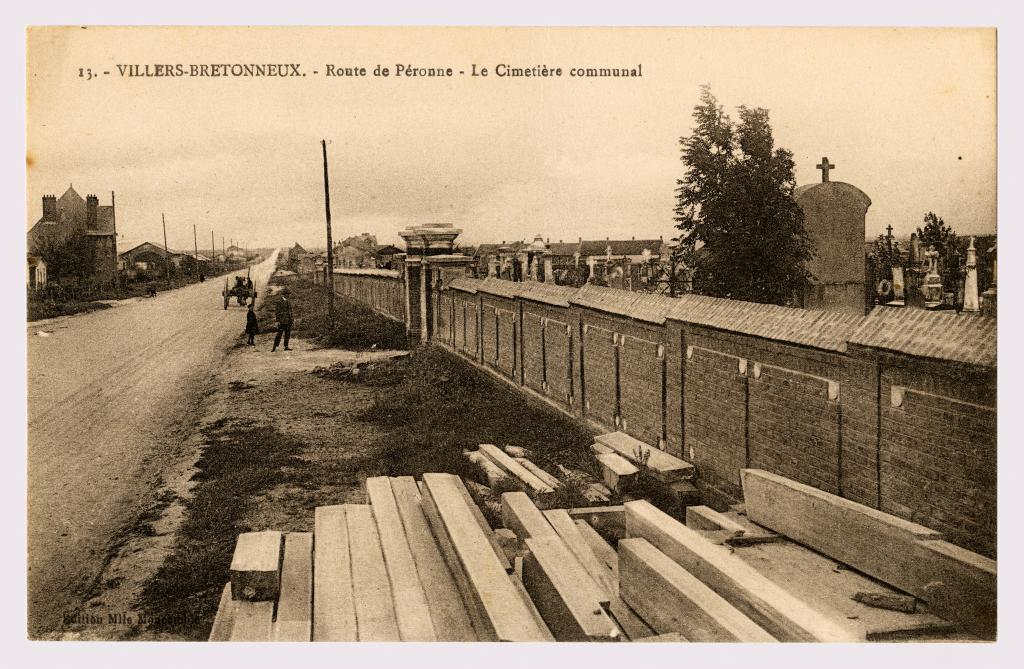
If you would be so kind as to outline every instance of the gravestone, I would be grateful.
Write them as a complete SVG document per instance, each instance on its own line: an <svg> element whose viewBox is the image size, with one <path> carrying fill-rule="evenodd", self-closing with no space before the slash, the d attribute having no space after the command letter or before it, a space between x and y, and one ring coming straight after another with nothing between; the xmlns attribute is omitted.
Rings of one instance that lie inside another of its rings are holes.
<svg viewBox="0 0 1024 669"><path fill-rule="evenodd" d="M804 308L863 314L865 310L865 218L872 201L863 191L848 183L832 181L828 173L837 167L824 156L817 168L822 171L821 183L799 186L794 192L794 198L803 211L805 228L811 241L815 257L807 264L813 278L805 288L802 298Z"/></svg>
<svg viewBox="0 0 1024 669"><path fill-rule="evenodd" d="M972 237L967 252L965 285L962 311L972 313L980 312L978 284L977 257L974 237Z"/></svg>

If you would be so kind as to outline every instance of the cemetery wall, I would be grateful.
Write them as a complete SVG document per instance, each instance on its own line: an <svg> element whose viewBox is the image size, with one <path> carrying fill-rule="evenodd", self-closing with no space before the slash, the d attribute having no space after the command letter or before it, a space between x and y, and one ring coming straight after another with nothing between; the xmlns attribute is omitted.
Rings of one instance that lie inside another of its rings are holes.
<svg viewBox="0 0 1024 669"><path fill-rule="evenodd" d="M333 276L334 289L336 293L359 301L390 318L401 321L405 321L405 304L404 285L397 272L389 272L385 270L336 270ZM319 273L314 273L315 281L321 285L323 280Z"/></svg>
<svg viewBox="0 0 1024 669"><path fill-rule="evenodd" d="M697 483L708 503L720 507L741 499L740 468L759 467L940 530L953 542L990 556L995 554L996 464L995 368L940 361L852 345L843 352L675 319L633 318L574 303L545 303L509 287L501 296L468 281L463 287L439 290L433 342L454 351L536 397L602 431L621 430L693 463L699 471ZM375 309L390 314L400 289L365 287L375 279L349 279L342 294L365 295Z"/></svg>
<svg viewBox="0 0 1024 669"><path fill-rule="evenodd" d="M710 502L721 507L742 497L738 470L747 467L761 468L941 530L955 542L991 556L995 549L995 402L991 372L866 350L851 354L819 349L683 322L656 325L579 306L557 308L514 297L471 294L451 290L455 310L471 314L478 301L485 319L482 341L486 364L510 381L601 430L621 430L692 462L699 470L698 485ZM901 407L891 407L892 387L903 388ZM517 363L499 352L504 348L518 350ZM507 325L494 314L510 314Z"/></svg>

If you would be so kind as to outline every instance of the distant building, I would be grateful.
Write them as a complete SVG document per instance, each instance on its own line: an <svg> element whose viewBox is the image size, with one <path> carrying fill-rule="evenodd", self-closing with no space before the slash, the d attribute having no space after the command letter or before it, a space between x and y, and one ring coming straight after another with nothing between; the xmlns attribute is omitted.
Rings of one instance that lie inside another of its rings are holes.
<svg viewBox="0 0 1024 669"><path fill-rule="evenodd" d="M308 253L301 245L296 242L294 246L289 250L287 256L289 261L293 261L297 260L298 256L303 255Z"/></svg>
<svg viewBox="0 0 1024 669"><path fill-rule="evenodd" d="M395 269L395 256L404 252L394 245L387 245L378 248L374 254L377 268L388 269Z"/></svg>
<svg viewBox="0 0 1024 669"><path fill-rule="evenodd" d="M42 258L28 254L27 257L27 268L26 285L29 290L37 290L45 287L47 280L47 270L45 261Z"/></svg>
<svg viewBox="0 0 1024 669"><path fill-rule="evenodd" d="M310 253L306 253L297 256L295 260L295 271L299 274L310 274L315 272L317 268L316 263L318 256Z"/></svg>
<svg viewBox="0 0 1024 669"><path fill-rule="evenodd" d="M654 273L654 269L667 255L667 247L662 239L597 240L593 241L580 238L575 242L551 242L538 235L529 243L518 241L479 245L474 256L474 270L478 276L494 276L514 281L533 280L563 284L580 285L592 277L611 277L621 287L636 289Z"/></svg>
<svg viewBox="0 0 1024 669"><path fill-rule="evenodd" d="M246 259L246 252L244 248L234 245L230 245L226 250L226 254L228 258L237 259Z"/></svg>
<svg viewBox="0 0 1024 669"><path fill-rule="evenodd" d="M75 279L87 281L101 287L113 287L117 278L117 250L113 193L110 206L100 206L96 195L88 195L84 200L71 186L59 199L53 195L43 195L42 200L42 215L27 233L27 246L30 254L45 259L50 256L49 270L51 280ZM61 264L55 264L54 259L59 257Z"/></svg>
<svg viewBox="0 0 1024 669"><path fill-rule="evenodd" d="M210 259L205 255L170 249L165 253L163 245L151 242L144 242L118 255L118 266L127 278L132 279L140 272L145 272L163 277L168 264L176 269L186 272L194 271L194 262L199 263L199 271L204 272L209 270Z"/></svg>
<svg viewBox="0 0 1024 669"><path fill-rule="evenodd" d="M341 243L342 246L355 246L367 250L375 250L378 246L378 244L375 236L365 232L358 235L351 236L345 239Z"/></svg>
<svg viewBox="0 0 1024 669"><path fill-rule="evenodd" d="M580 240L578 251L580 262L588 267L587 275L601 278L604 283L618 287L631 289L643 279L648 278L652 267L662 261L664 243L663 238L649 239L612 240L606 237L606 240Z"/></svg>
<svg viewBox="0 0 1024 669"><path fill-rule="evenodd" d="M348 237L334 246L334 266L340 268L373 268L377 266L376 254L378 247L376 237L368 233L363 233L359 235Z"/></svg>

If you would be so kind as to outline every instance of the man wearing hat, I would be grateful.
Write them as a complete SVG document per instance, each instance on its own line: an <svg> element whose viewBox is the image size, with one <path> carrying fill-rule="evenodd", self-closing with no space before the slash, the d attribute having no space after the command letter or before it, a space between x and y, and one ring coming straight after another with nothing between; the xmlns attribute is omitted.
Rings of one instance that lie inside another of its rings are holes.
<svg viewBox="0 0 1024 669"><path fill-rule="evenodd" d="M275 313L278 326L277 331L272 349L272 352L276 351L283 334L284 340L284 350L291 350L288 345L290 337L290 333L293 321L291 305L288 299L290 292L288 288L284 288L281 292L275 309Z"/></svg>

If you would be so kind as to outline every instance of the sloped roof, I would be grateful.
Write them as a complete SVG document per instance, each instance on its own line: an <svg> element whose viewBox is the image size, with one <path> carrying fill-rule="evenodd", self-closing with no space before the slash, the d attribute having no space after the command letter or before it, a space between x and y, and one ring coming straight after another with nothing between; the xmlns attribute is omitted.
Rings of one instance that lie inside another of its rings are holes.
<svg viewBox="0 0 1024 669"><path fill-rule="evenodd" d="M570 298L576 294L577 289L570 286L561 286L551 283L544 283L532 282L522 282L523 287L518 296L522 299L562 307L568 307Z"/></svg>
<svg viewBox="0 0 1024 669"><path fill-rule="evenodd" d="M569 302L576 305L655 324L663 324L678 300L677 298L628 291L615 288L586 284L579 289Z"/></svg>
<svg viewBox="0 0 1024 669"><path fill-rule="evenodd" d="M513 298L520 294L522 290L523 283L499 279L495 277L488 277L481 282L477 288L478 292L485 293L508 298Z"/></svg>
<svg viewBox="0 0 1024 669"><path fill-rule="evenodd" d="M584 284L570 300L571 304L595 309L614 314L624 315L635 298L636 294L631 292L613 288Z"/></svg>
<svg viewBox="0 0 1024 669"><path fill-rule="evenodd" d="M755 303L690 294L675 298L587 284L578 289L537 282L514 282L490 277L484 280L461 277L451 281L450 288L472 293L480 292L510 298L516 297L557 306L575 305L655 324L662 324L669 319L715 328L721 330L835 352L846 352L848 344L898 352L914 356L992 367L996 367L997 331L995 319L975 314L959 314L949 311L934 312L911 308L877 307L868 316Z"/></svg>
<svg viewBox="0 0 1024 669"><path fill-rule="evenodd" d="M144 246L150 246L155 247L156 252L163 253L165 248L162 244L153 242L144 242L129 249L119 253L118 257L124 257L132 254ZM167 248L168 255L192 257L198 255L191 251L181 251ZM200 255L197 257L201 260L206 259L205 256Z"/></svg>
<svg viewBox="0 0 1024 669"><path fill-rule="evenodd" d="M337 250L336 248L335 255L342 255L348 257L364 257L372 255L372 251L366 249L355 245L346 245Z"/></svg>
<svg viewBox="0 0 1024 669"><path fill-rule="evenodd" d="M115 234L114 206L97 206L97 219L96 228L92 230L86 230L85 234L93 236L104 235L111 235Z"/></svg>
<svg viewBox="0 0 1024 669"><path fill-rule="evenodd" d="M58 199L58 207L63 202L80 202L84 203L84 199L75 190L71 184L69 187Z"/></svg>
<svg viewBox="0 0 1024 669"><path fill-rule="evenodd" d="M557 256L572 256L580 249L580 242L557 242L549 244L549 250L552 255Z"/></svg>
<svg viewBox="0 0 1024 669"><path fill-rule="evenodd" d="M841 352L846 351L846 343L850 335L863 320L864 316L817 310L811 310L688 294L680 297L669 318L708 327L826 350Z"/></svg>
<svg viewBox="0 0 1024 669"><path fill-rule="evenodd" d="M370 254L374 252L375 246L365 239L357 238L349 238L338 244L334 247L343 251L346 249L354 249L365 254Z"/></svg>
<svg viewBox="0 0 1024 669"><path fill-rule="evenodd" d="M879 306L870 313L850 337L849 342L856 345L898 352L914 356L944 360L995 368L997 362L997 319L977 314L957 313L953 311L931 311L916 309Z"/></svg>
<svg viewBox="0 0 1024 669"><path fill-rule="evenodd" d="M663 243L661 239L639 240L583 240L579 245L579 250L582 256L597 256L606 255L609 245L613 256L642 255L644 248L648 249L653 254L659 254Z"/></svg>
<svg viewBox="0 0 1024 669"><path fill-rule="evenodd" d="M395 270L376 268L334 268L333 274L370 276L394 278L399 278L401 273Z"/></svg>
<svg viewBox="0 0 1024 669"><path fill-rule="evenodd" d="M86 201L70 186L61 197L56 200L57 220L53 221L44 221L42 215L29 231L30 235L34 233L41 224L51 225L60 224L73 224L86 225L87 207ZM83 230L83 234L92 236L114 234L114 206L97 206L97 219L96 228L92 230Z"/></svg>
<svg viewBox="0 0 1024 669"><path fill-rule="evenodd" d="M491 244L481 244L476 248L475 255L480 256L497 253L498 248L502 245L498 244Z"/></svg>
<svg viewBox="0 0 1024 669"><path fill-rule="evenodd" d="M457 277L448 284L448 287L454 289L473 294L477 293L479 285L482 283L482 280L469 277Z"/></svg>
<svg viewBox="0 0 1024 669"><path fill-rule="evenodd" d="M502 247L508 247L509 251L514 253L519 251L525 244L521 241L510 241L512 242L494 243L490 243L480 244L476 249L476 257L482 257L491 254L497 254Z"/></svg>
<svg viewBox="0 0 1024 669"><path fill-rule="evenodd" d="M630 317L640 320L657 324L663 324L669 315L676 307L679 299L667 296L648 293L637 293L637 298L630 308Z"/></svg>

